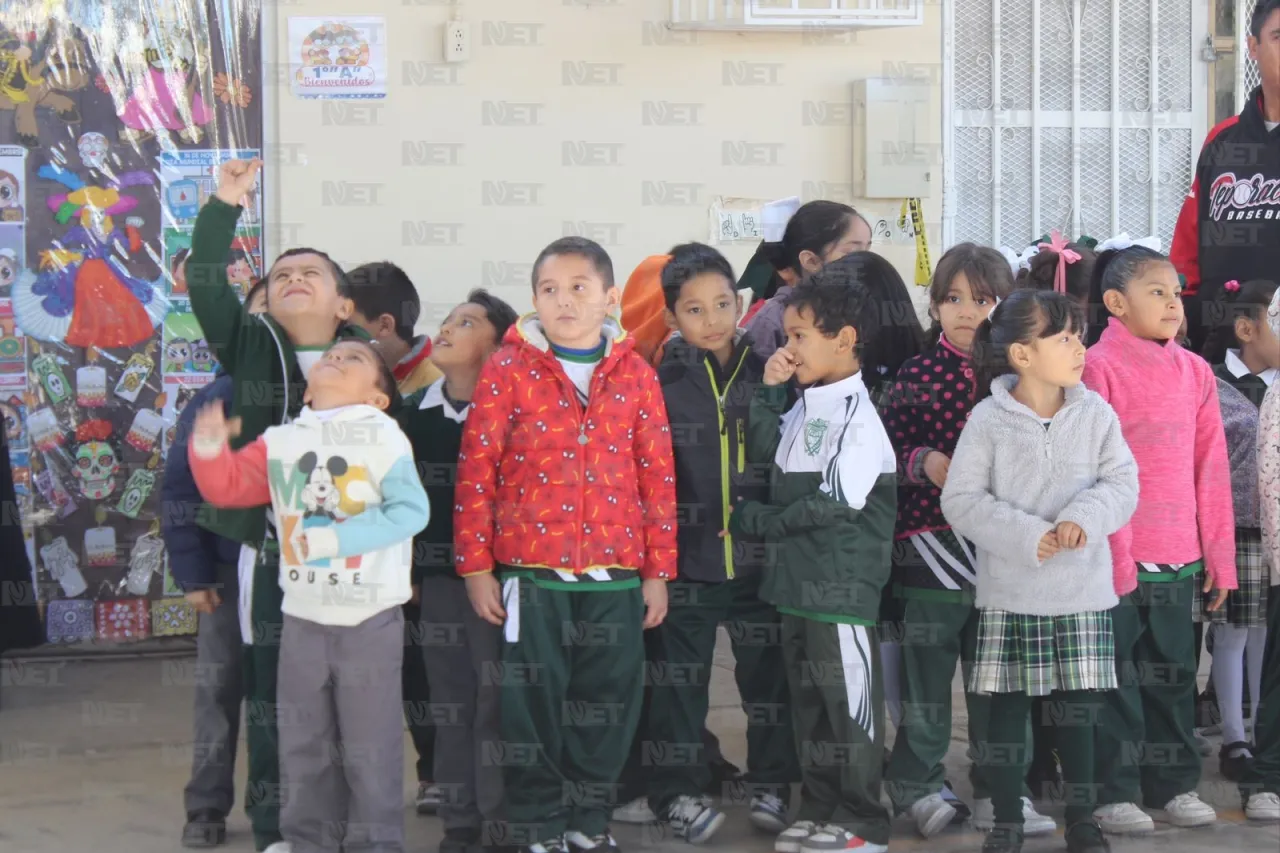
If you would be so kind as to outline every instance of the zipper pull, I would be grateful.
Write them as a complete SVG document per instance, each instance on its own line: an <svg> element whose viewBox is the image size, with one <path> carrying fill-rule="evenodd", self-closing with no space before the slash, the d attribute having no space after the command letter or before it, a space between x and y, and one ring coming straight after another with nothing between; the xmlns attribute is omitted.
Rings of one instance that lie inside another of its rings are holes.
<svg viewBox="0 0 1280 853"><path fill-rule="evenodd" d="M578 444L584 446L589 443L589 439L585 432L585 420L580 425L578 438L577 439Z"/></svg>

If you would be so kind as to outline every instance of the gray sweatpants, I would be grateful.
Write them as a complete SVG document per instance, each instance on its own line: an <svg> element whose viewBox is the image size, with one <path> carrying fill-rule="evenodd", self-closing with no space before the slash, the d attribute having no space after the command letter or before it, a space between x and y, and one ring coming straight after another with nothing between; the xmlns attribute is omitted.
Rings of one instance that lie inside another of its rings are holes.
<svg viewBox="0 0 1280 853"><path fill-rule="evenodd" d="M243 694L241 673L242 647L238 616L238 579L235 565L218 566L219 594L223 602L213 613L200 615L197 639L192 772L184 791L184 807L188 815L203 810L212 810L225 817L234 807L234 768Z"/></svg>
<svg viewBox="0 0 1280 853"><path fill-rule="evenodd" d="M496 744L500 738L501 688L492 677L481 676L500 659L501 628L480 619L470 604L464 582L456 578L427 576L422 583L421 600L423 646L436 730L434 779L445 793L445 803L437 810L445 829L481 828L483 822L497 823L502 799L502 765L484 756L494 754L492 745L486 752L485 742Z"/></svg>
<svg viewBox="0 0 1280 853"><path fill-rule="evenodd" d="M281 832L294 853L318 853L341 849L348 853L401 853L404 849L404 736L401 677L404 642L402 609L397 605L353 627L331 627L284 615L277 688L281 782L288 794L280 816Z"/></svg>

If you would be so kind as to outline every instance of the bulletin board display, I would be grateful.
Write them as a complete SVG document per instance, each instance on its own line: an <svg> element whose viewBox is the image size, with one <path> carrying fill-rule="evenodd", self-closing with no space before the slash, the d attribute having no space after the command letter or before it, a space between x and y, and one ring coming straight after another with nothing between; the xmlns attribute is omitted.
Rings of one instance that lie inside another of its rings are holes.
<svg viewBox="0 0 1280 853"><path fill-rule="evenodd" d="M0 11L0 401L26 540L50 642L124 641L195 632L196 618L170 577L160 530L163 463L178 415L198 389L213 379L217 365L188 304L182 270L196 213L214 189L218 165L226 159L258 156L262 149L260 4L250 2L51 0L8 0ZM264 269L260 196L252 201L227 262L229 277L244 292Z"/></svg>

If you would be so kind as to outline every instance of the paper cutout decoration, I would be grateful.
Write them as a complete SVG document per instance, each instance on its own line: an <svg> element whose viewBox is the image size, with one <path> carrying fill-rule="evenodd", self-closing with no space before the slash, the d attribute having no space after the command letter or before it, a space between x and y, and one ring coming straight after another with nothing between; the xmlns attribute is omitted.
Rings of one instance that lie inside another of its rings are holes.
<svg viewBox="0 0 1280 853"><path fill-rule="evenodd" d="M95 610L96 636L98 640L119 642L144 639L150 636L151 619L148 602L143 599L137 598L97 602Z"/></svg>
<svg viewBox="0 0 1280 853"><path fill-rule="evenodd" d="M66 95L78 91L88 86L88 52L83 42L72 38L52 38L43 50L41 58L33 63L31 50L15 35L0 26L0 114L13 111L18 142L28 148L36 148L40 145L37 109L51 109L61 120L70 124L79 123L81 117L75 102Z"/></svg>
<svg viewBox="0 0 1280 853"><path fill-rule="evenodd" d="M77 405L88 408L104 407L107 403L107 375L105 369L96 365L86 365L77 369L76 376Z"/></svg>
<svg viewBox="0 0 1280 853"><path fill-rule="evenodd" d="M138 396L155 364L154 360L147 353L134 353L130 357L121 376L116 385L114 391L116 395L129 402L136 402Z"/></svg>
<svg viewBox="0 0 1280 853"><path fill-rule="evenodd" d="M28 419L28 426L32 442L38 451L47 452L54 450L65 443L65 436L54 412L51 408L43 407L30 413Z"/></svg>
<svg viewBox="0 0 1280 853"><path fill-rule="evenodd" d="M91 567L103 567L115 565L117 558L117 541L115 529L109 526L101 526L86 530L84 537L84 545L87 564Z"/></svg>
<svg viewBox="0 0 1280 853"><path fill-rule="evenodd" d="M785 233L786 225L802 204L798 195L766 203L761 209L761 228L763 240L767 242L781 242Z"/></svg>
<svg viewBox="0 0 1280 853"><path fill-rule="evenodd" d="M35 484L38 490L47 503L54 509L59 519L64 519L76 511L77 506L71 495L54 469L47 465L35 475Z"/></svg>
<svg viewBox="0 0 1280 853"><path fill-rule="evenodd" d="M77 145L82 164L87 168L101 171L105 169L107 156L109 152L109 142L104 134L95 131L83 134L79 139Z"/></svg>
<svg viewBox="0 0 1280 853"><path fill-rule="evenodd" d="M94 602L85 600L52 600L47 604L46 619L46 635L49 643L72 643L92 640L95 635Z"/></svg>
<svg viewBox="0 0 1280 853"><path fill-rule="evenodd" d="M158 22L144 19L146 41L145 60L148 66L141 78L134 81L132 91L117 113L123 125L120 134L121 140L136 144L162 131L176 131L183 142L196 145L203 137L203 127L212 121L213 113L199 90L199 76L196 72L195 46L180 21Z"/></svg>
<svg viewBox="0 0 1280 853"><path fill-rule="evenodd" d="M48 353L43 353L33 358L31 364L31 368L38 378L49 397L51 403L57 405L69 398L71 390L65 375L54 357Z"/></svg>
<svg viewBox="0 0 1280 853"><path fill-rule="evenodd" d="M111 423L103 419L82 422L77 429L77 440L82 443L76 449L74 474L79 483L82 496L91 500L101 500L110 496L116 489L116 477L120 470L120 460L114 448L108 441L112 433Z"/></svg>
<svg viewBox="0 0 1280 853"><path fill-rule="evenodd" d="M131 594L141 596L145 595L149 592L153 577L163 571L164 543L157 532L149 532L137 538L130 559L130 569L126 579L126 587Z"/></svg>
<svg viewBox="0 0 1280 853"><path fill-rule="evenodd" d="M140 409L136 413L129 431L126 436L126 442L141 452L148 453L153 450L161 432L164 427L163 417L155 411L150 409Z"/></svg>
<svg viewBox="0 0 1280 853"><path fill-rule="evenodd" d="M28 336L45 341L61 341L76 347L131 347L149 338L169 307L157 285L163 285L163 275L156 281L145 281L128 274L115 258L118 251L140 252L145 246L138 228L143 220L128 219L121 230L113 217L130 211L138 204L136 197L121 195L123 188L154 185L154 175L140 170L104 179L104 186L89 185L74 173L49 163L38 169L38 176L62 184L69 192L50 196L46 202L60 223L78 217L79 223L58 238L55 247L40 252L39 274L21 271L13 286L13 305L18 324Z"/></svg>
<svg viewBox="0 0 1280 853"><path fill-rule="evenodd" d="M164 636L178 636L194 634L198 631L198 614L192 605L184 600L162 600L152 601L152 635L157 637Z"/></svg>
<svg viewBox="0 0 1280 853"><path fill-rule="evenodd" d="M126 485L117 505L117 510L128 517L136 519L142 507L155 485L156 475L154 471L145 469L135 469Z"/></svg>
<svg viewBox="0 0 1280 853"><path fill-rule="evenodd" d="M40 549L41 561L52 578L58 582L66 598L75 598L87 590L87 584L80 569L79 560L69 546L65 537L59 536Z"/></svg>

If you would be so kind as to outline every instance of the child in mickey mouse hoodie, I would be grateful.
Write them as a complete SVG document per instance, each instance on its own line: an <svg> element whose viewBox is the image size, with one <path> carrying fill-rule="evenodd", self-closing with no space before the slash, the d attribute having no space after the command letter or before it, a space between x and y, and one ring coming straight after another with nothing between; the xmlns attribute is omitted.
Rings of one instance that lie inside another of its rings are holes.
<svg viewBox="0 0 1280 853"><path fill-rule="evenodd" d="M294 422L268 429L259 439L234 452L227 446L235 428L218 405L199 413L188 452L195 480L206 500L219 507L248 507L270 503L280 535L280 573L284 618L278 677L279 748L282 783L289 792L281 811L281 834L297 849L357 848L388 853L403 851L403 742L401 718L402 604L410 598L412 538L429 521L428 501L415 468L408 440L386 411L397 395L394 377L376 350L365 342L345 341L333 344L308 374L306 407Z"/></svg>

